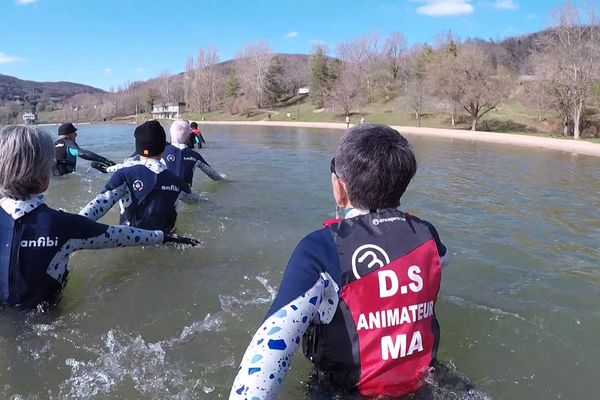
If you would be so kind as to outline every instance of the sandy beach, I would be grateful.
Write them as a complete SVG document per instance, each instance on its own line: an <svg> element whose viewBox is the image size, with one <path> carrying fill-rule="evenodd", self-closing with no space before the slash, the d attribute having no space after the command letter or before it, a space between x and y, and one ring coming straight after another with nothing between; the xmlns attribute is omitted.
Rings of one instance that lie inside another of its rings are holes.
<svg viewBox="0 0 600 400"><path fill-rule="evenodd" d="M568 140L555 138L540 137L525 135L489 132L464 130L432 128L424 128L405 126L391 126L402 134L421 136L437 137L492 143L512 145L524 147L530 147L541 148L571 153L575 155L579 154L600 157L600 144L583 141ZM346 129L346 123L301 122L269 121L200 121L198 122L203 125L231 125L264 126L296 127L324 129L337 129L341 130Z"/></svg>

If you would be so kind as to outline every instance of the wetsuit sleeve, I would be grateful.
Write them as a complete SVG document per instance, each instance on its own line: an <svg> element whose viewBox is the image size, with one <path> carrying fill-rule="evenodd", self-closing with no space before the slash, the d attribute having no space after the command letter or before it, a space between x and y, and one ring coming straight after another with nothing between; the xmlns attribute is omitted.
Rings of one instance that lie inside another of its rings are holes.
<svg viewBox="0 0 600 400"><path fill-rule="evenodd" d="M67 213L62 213L63 224L68 230L69 238L61 247L50 262L46 271L51 276L60 282L66 272L70 254L78 250L89 249L100 249L131 246L154 245L164 242L164 235L162 231L152 231L139 229L126 226L111 226L98 223L81 216Z"/></svg>
<svg viewBox="0 0 600 400"><path fill-rule="evenodd" d="M448 259L448 250L446 246L442 243L438 233L435 227L430 223L424 221L428 228L436 244L436 245L440 259L440 264L441 268L445 268L448 264L449 260Z"/></svg>
<svg viewBox="0 0 600 400"><path fill-rule="evenodd" d="M180 182L180 186L182 190L179 195L177 202L182 201L186 203L194 203L205 199L200 194L192 192L191 188L190 187L185 181L181 180Z"/></svg>
<svg viewBox="0 0 600 400"><path fill-rule="evenodd" d="M136 160L132 158L128 158L130 159L126 159L123 163L116 164L112 166L107 167L106 170L107 172L112 173L124 168L139 164L139 160Z"/></svg>
<svg viewBox="0 0 600 400"><path fill-rule="evenodd" d="M197 154L197 160L195 166L200 169L210 178L215 181L223 180L224 178L212 167L206 162L200 154Z"/></svg>
<svg viewBox="0 0 600 400"><path fill-rule="evenodd" d="M91 161L95 161L100 162L104 164L112 164L112 162L104 157L101 156L93 152L83 149L78 146L77 145L76 151L78 152L78 156L83 159Z"/></svg>
<svg viewBox="0 0 600 400"><path fill-rule="evenodd" d="M68 248L71 252L84 249L98 249L161 244L164 240L164 235L162 231L158 230L157 231L145 230L127 226L117 225L106 225L95 222L80 216L73 216L72 225L77 227L77 231L73 234L71 238L67 243Z"/></svg>
<svg viewBox="0 0 600 400"><path fill-rule="evenodd" d="M264 321L255 334L244 355L230 393L230 399L273 399L289 368L291 359L300 342L303 335L311 323L326 323L330 322L337 307L339 292L338 285L330 273L330 267L338 257L330 233L323 230L309 235L298 245L289 262L277 295Z"/></svg>
<svg viewBox="0 0 600 400"><path fill-rule="evenodd" d="M118 172L113 175L105 187L105 189L99 194L80 211L79 214L95 221L99 219L103 216L121 199L129 194L129 190L127 186L124 177Z"/></svg>

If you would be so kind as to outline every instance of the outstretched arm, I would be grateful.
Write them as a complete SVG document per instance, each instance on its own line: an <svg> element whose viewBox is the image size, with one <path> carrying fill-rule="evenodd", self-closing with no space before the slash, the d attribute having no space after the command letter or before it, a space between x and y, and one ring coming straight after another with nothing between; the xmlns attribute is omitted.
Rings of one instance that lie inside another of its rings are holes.
<svg viewBox="0 0 600 400"><path fill-rule="evenodd" d="M300 243L289 262L278 293L266 318L255 334L244 355L230 394L230 399L273 399L289 368L292 356L299 345L303 336L310 324L329 323L333 317L338 303L338 287L328 272L322 272L333 257L337 257L334 244L333 251L324 251L322 246L315 246L315 242L305 239Z"/></svg>
<svg viewBox="0 0 600 400"><path fill-rule="evenodd" d="M69 148L69 150L73 155L81 157L83 159L90 161L94 161L99 162L108 166L116 164L114 162L91 151L86 150L81 148L78 146L75 148ZM73 154L74 151L78 154Z"/></svg>
<svg viewBox="0 0 600 400"><path fill-rule="evenodd" d="M95 221L99 219L103 216L121 199L127 196L131 196L128 188L124 180L119 174L114 174L105 187L104 191L99 194L80 211L79 214Z"/></svg>
<svg viewBox="0 0 600 400"><path fill-rule="evenodd" d="M223 180L224 176L220 174L212 167L198 154L199 159L198 160L195 166L203 171L210 178L215 181Z"/></svg>

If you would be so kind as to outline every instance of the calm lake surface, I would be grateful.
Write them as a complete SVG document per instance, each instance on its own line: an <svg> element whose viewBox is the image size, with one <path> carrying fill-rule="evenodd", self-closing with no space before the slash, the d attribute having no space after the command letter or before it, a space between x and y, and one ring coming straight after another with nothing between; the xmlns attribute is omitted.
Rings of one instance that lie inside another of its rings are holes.
<svg viewBox="0 0 600 400"><path fill-rule="evenodd" d="M29 399L109 398L120 399L226 399L242 354L268 308L293 248L306 233L319 228L322 220L333 217L329 164L342 131L277 128L207 126L202 130L209 145L200 152L219 172L227 174L230 182L212 182L197 169L194 189L205 193L208 200L196 205L183 205L177 224L178 233L197 237L204 244L198 248L156 247L79 252L70 258L71 274L60 305L48 313L23 315L7 309L0 314L0 398ZM435 398L552 399L592 399L600 394L600 159L542 150L408 136L417 154L419 169L402 202L402 209L435 223L451 255L451 263L445 271L436 311L441 325L440 361L475 384L476 390L462 391L457 387L439 388ZM47 198L48 205L75 213L100 191L108 179L80 159L77 174L53 180ZM133 151L133 125L79 125L79 144L119 162ZM308 387L311 365L298 353L279 395L279 399L331 398ZM115 209L100 221L113 224L119 222ZM46 127L54 135L57 127Z"/></svg>

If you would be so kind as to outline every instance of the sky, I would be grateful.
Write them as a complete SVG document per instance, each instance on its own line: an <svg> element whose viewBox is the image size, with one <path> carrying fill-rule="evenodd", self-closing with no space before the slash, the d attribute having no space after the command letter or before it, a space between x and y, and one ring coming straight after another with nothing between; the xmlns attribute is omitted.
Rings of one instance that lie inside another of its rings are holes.
<svg viewBox="0 0 600 400"><path fill-rule="evenodd" d="M237 51L250 42L264 41L277 53L310 53L315 44L326 45L331 55L335 55L336 44L376 32L382 41L392 32L397 31L405 35L409 44L433 41L438 34L450 30L460 39L471 38L498 39L537 31L549 27L551 12L562 4L562 0L215 0L0 0L0 73L34 81L68 81L86 84L108 90L127 81L146 80L164 72L177 73L185 70L186 60L201 48L217 48L221 62L234 58Z"/></svg>

